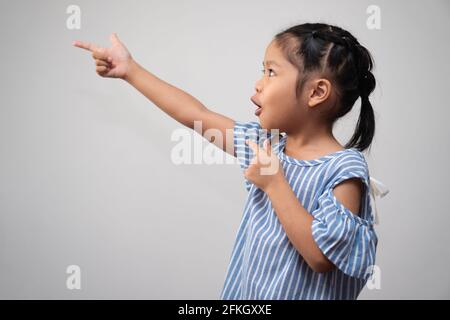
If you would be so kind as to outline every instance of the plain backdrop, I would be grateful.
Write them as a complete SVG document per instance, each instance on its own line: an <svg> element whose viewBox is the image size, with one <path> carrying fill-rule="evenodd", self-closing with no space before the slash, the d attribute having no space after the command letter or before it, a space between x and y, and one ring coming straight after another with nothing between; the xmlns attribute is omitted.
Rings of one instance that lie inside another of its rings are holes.
<svg viewBox="0 0 450 320"><path fill-rule="evenodd" d="M171 151L176 144L171 138L172 132L182 127L124 81L98 77L91 54L72 46L72 41L78 39L109 47L109 34L116 32L139 63L164 80L190 93L211 109L240 121L257 121L250 98L254 93L266 47L274 35L292 25L307 22L324 22L341 26L355 35L373 54L378 85L371 98L376 118L376 133L371 152L365 153L371 175L388 186L390 194L377 201L381 222L376 227L379 239L376 262L381 271L381 288L362 292L359 299L450 299L449 173L448 77L450 73L449 54L450 1L261 1L173 1L1 1L0 7L0 299L110 299L218 299L246 198L243 175L237 163L176 165L171 160ZM359 100L353 110L336 124L335 135L344 144L352 134L359 112ZM77 264L81 269L81 290L68 290L66 267ZM366 25L368 5L378 5L381 11L381 30L371 30ZM67 7L74 4L81 8L81 30L67 29Z"/></svg>

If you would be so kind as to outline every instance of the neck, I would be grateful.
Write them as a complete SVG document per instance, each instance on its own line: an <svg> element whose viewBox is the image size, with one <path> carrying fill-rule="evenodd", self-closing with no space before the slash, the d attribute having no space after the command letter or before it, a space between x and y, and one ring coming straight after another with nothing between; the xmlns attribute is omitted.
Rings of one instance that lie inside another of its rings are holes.
<svg viewBox="0 0 450 320"><path fill-rule="evenodd" d="M308 154L314 157L315 153L318 156L327 154L336 151L342 150L343 148L333 135L331 126L324 125L320 125L310 122L310 124L303 124L300 128L296 128L296 130L287 132L287 138L285 147L285 151L287 155Z"/></svg>

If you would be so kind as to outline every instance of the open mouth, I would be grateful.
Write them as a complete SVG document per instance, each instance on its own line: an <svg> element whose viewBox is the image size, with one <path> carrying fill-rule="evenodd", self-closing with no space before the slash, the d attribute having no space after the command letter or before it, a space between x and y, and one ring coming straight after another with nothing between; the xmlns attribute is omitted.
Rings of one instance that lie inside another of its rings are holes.
<svg viewBox="0 0 450 320"><path fill-rule="evenodd" d="M262 108L259 103L256 102L252 96L251 101L256 105L257 109L255 111L255 115L258 116L261 114Z"/></svg>

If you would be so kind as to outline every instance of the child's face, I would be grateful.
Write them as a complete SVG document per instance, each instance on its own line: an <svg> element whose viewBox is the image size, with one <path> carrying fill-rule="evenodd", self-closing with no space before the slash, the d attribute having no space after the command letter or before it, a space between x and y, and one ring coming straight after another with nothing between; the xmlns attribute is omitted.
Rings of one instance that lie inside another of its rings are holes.
<svg viewBox="0 0 450 320"><path fill-rule="evenodd" d="M282 132L289 132L289 129L297 127L304 118L305 108L300 107L304 104L295 96L297 76L298 72L297 68L288 61L284 56L282 52L277 46L276 42L272 41L266 49L264 60L264 73L261 79L258 80L255 85L256 93L251 99L256 103L261 106L261 112L258 117L259 117L261 127L267 129L278 129Z"/></svg>

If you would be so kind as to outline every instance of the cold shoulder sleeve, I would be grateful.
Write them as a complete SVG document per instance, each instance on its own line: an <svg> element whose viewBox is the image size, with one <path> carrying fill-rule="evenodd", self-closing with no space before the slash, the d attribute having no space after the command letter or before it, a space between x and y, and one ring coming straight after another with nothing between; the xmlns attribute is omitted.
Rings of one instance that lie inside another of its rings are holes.
<svg viewBox="0 0 450 320"><path fill-rule="evenodd" d="M312 234L316 243L325 256L342 272L352 277L368 279L372 274L378 238L374 229L370 201L370 183L367 165L362 155L351 152L343 157L333 169L323 193L318 197L317 204L313 211ZM342 204L334 195L333 188L343 181L357 177L362 180L364 186L361 199L360 212L355 214Z"/></svg>

